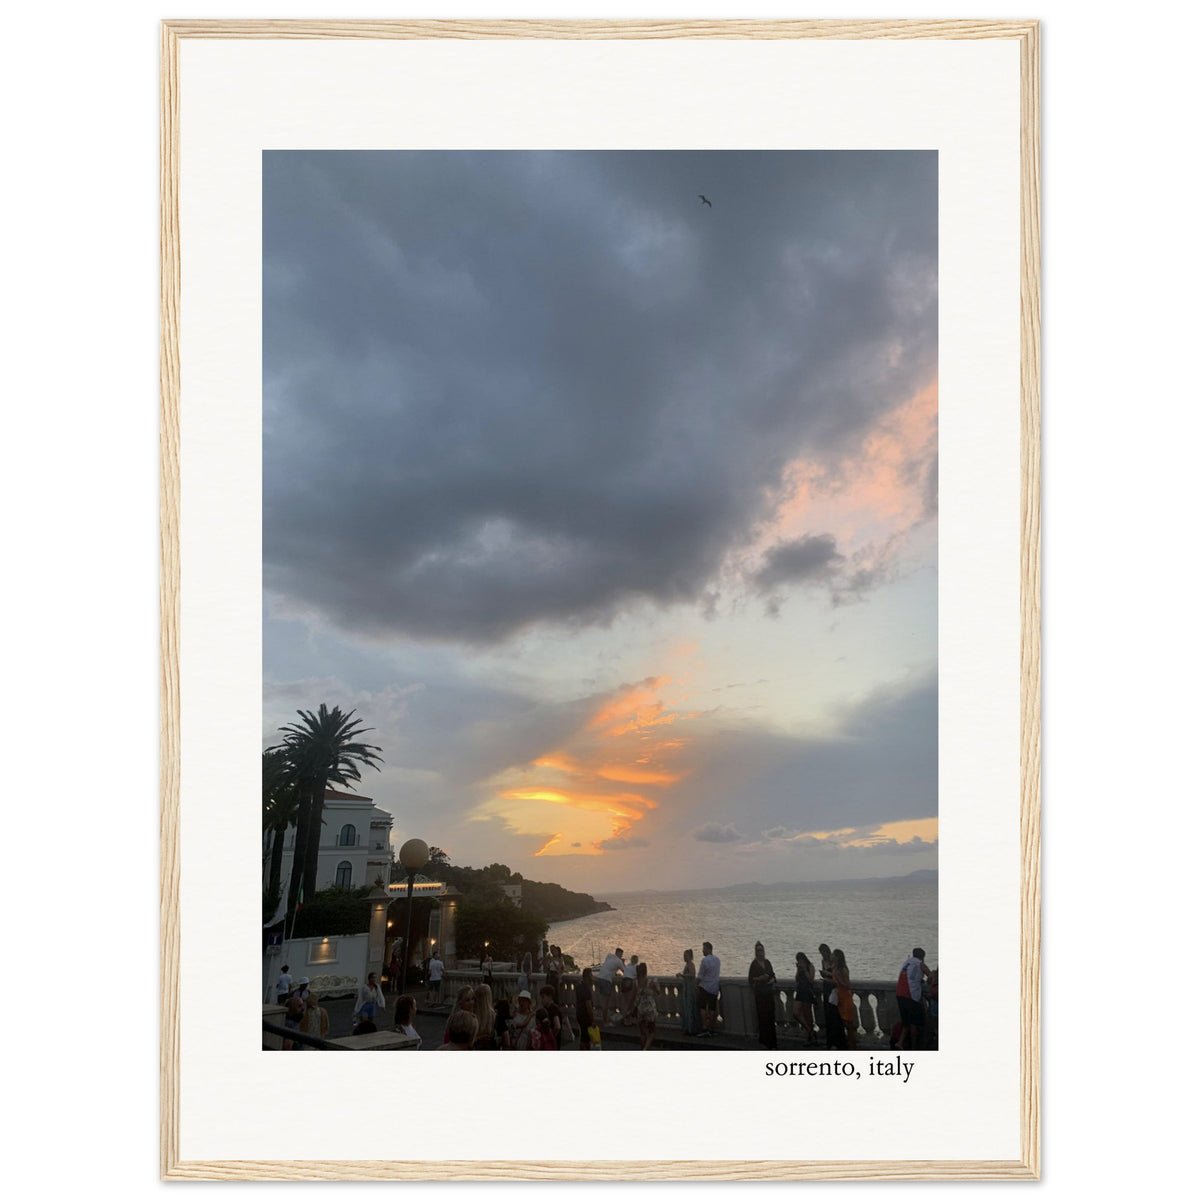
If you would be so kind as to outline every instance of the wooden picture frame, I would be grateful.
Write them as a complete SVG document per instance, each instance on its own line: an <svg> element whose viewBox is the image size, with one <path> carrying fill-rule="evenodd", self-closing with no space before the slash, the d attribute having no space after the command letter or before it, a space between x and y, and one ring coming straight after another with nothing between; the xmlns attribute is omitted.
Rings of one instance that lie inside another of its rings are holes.
<svg viewBox="0 0 1200 1200"><path fill-rule="evenodd" d="M161 1174L164 1179L518 1180L811 1180L1038 1179L1040 1175L1040 746L1039 27L1035 21L320 21L171 21L161 25L161 387L161 872L162 906ZM880 1160L696 1159L623 1161L367 1160L335 1158L194 1158L184 1154L181 1043L188 1035L184 1022L181 927L185 906L181 871L183 814L181 770L185 695L181 693L180 645L192 631L184 626L181 524L190 518L184 493L186 351L188 296L182 291L188 232L180 211L186 205L188 128L182 124L181 99L190 84L180 57L185 46L221 42L437 42L442 39L501 43L511 40L654 42L757 40L798 45L819 41L873 45L919 42L998 42L1016 51L1019 94L1019 279L1019 392L1011 400L1019 406L1020 562L1011 564L1019 576L1020 711L1019 728L1020 795L1011 798L1020 826L1019 936L1019 1092L1012 1114L1020 1149L1012 1158L977 1160L925 1158Z"/></svg>

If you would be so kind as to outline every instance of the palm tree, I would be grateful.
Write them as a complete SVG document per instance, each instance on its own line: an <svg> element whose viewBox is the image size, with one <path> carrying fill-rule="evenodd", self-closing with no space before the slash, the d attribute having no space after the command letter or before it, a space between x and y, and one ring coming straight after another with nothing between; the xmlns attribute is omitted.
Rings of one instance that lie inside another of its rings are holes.
<svg viewBox="0 0 1200 1200"><path fill-rule="evenodd" d="M284 752L295 773L298 789L297 835L288 898L289 909L293 907L302 881L305 895L311 896L316 892L319 848L325 790L331 784L347 786L361 779L359 764L369 765L378 770L380 748L356 740L369 730L353 719L354 711L343 714L338 706L329 709L322 703L317 712L296 710L301 721L279 728L284 735L282 743L269 749Z"/></svg>
<svg viewBox="0 0 1200 1200"><path fill-rule="evenodd" d="M289 825L295 822L298 814L300 790L296 773L287 753L281 748L263 751L262 761L263 781L263 833L271 833L269 882L266 889L269 896L278 897L281 886L282 861L286 832Z"/></svg>

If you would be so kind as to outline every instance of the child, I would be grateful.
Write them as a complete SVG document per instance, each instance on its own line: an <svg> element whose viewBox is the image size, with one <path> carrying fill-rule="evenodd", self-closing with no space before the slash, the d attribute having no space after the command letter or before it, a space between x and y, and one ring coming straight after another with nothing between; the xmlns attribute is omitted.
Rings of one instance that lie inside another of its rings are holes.
<svg viewBox="0 0 1200 1200"><path fill-rule="evenodd" d="M550 1016L545 1008L539 1008L535 1014L535 1026L531 1034L531 1049L538 1050L557 1050L557 1042L551 1024Z"/></svg>

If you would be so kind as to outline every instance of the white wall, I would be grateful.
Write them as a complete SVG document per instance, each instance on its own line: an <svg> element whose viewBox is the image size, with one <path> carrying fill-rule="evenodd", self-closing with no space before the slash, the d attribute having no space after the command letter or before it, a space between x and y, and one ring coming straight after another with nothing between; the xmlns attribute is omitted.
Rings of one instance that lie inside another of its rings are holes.
<svg viewBox="0 0 1200 1200"><path fill-rule="evenodd" d="M290 966L290 973L295 981L308 976L312 988L321 996L352 994L356 993L358 985L366 979L369 934L362 934L324 938L304 938L285 941L280 955L267 955L264 970L264 994L273 997L275 982L284 964Z"/></svg>
<svg viewBox="0 0 1200 1200"><path fill-rule="evenodd" d="M375 806L370 797L353 798L337 797L325 799L319 846L317 888L322 889L336 886L338 865L344 861L352 864L350 887L370 886L378 876L388 883L391 861L391 815ZM285 877L289 868L295 840L295 826L289 828L285 843ZM353 845L343 846L338 844L343 828L348 825L354 828Z"/></svg>

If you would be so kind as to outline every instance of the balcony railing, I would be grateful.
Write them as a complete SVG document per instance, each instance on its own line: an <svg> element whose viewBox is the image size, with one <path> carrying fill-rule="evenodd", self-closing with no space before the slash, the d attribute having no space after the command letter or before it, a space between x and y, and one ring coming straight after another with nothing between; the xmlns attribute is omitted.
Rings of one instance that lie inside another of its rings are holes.
<svg viewBox="0 0 1200 1200"><path fill-rule="evenodd" d="M851 988L857 1016L857 1034L860 1042L886 1046L892 1026L899 1018L894 981L873 981L852 981ZM718 1031L732 1036L757 1039L757 1022L755 999L747 978L721 977L718 1007ZM680 1025L684 981L677 976L649 976L660 987L657 995L658 1023L668 1027ZM452 998L459 987L481 983L485 977L479 970L454 969L444 972L442 994ZM778 983L775 994L776 1026L793 1023L792 1006L795 989L793 983ZM517 972L492 972L493 998L514 998L519 990ZM581 977L576 973L560 977L558 985L559 1004L574 1013L575 986ZM624 1015L619 979L615 982L609 1010L609 1017ZM822 1003L818 1002L814 1007L815 1030L821 1031L824 1016ZM545 975L530 976L530 990L534 997L545 980Z"/></svg>

